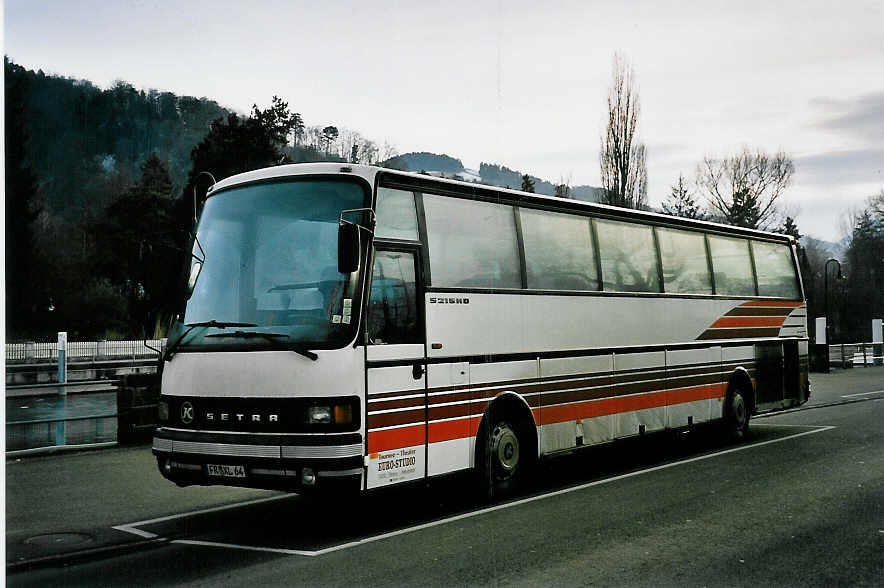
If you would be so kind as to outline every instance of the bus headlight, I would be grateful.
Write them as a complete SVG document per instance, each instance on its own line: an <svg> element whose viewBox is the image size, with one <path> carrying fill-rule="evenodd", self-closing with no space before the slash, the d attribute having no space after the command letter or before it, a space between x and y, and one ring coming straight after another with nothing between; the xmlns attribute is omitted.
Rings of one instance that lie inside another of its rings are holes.
<svg viewBox="0 0 884 588"><path fill-rule="evenodd" d="M307 420L309 424L328 424L332 423L332 411L330 406L312 406L308 408Z"/></svg>
<svg viewBox="0 0 884 588"><path fill-rule="evenodd" d="M307 422L310 424L329 424L344 425L353 423L353 404L349 402L339 404L323 405L318 405L310 406L307 411Z"/></svg>

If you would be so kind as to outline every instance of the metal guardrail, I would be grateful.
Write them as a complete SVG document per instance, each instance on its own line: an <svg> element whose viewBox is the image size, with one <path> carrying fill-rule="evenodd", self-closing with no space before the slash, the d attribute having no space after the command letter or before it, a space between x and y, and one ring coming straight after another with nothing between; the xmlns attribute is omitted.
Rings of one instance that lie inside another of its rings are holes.
<svg viewBox="0 0 884 588"><path fill-rule="evenodd" d="M116 412L103 414L10 422L6 423L6 452L47 448L54 448L75 445L80 446L104 444L117 441L117 422L118 414Z"/></svg>
<svg viewBox="0 0 884 588"><path fill-rule="evenodd" d="M39 453L74 448L79 449L138 441L155 428L157 422L158 380L154 374L125 375L118 380L93 381L88 383L93 389L73 391L70 387L83 386L83 383L54 384L36 387L35 394L7 394L7 417L14 419L6 423L6 445L7 455ZM19 388L35 389L35 386L24 386Z"/></svg>
<svg viewBox="0 0 884 588"><path fill-rule="evenodd" d="M843 344L828 345L829 361L831 365L844 368L858 366L884 365L884 345L877 343L843 343Z"/></svg>
<svg viewBox="0 0 884 588"><path fill-rule="evenodd" d="M153 348L162 350L166 343L167 339L156 339L145 341L88 341L84 342L68 341L65 347L66 361L96 361L118 359L144 359L157 358L158 354ZM58 342L26 342L5 344L6 363L50 363L58 361Z"/></svg>

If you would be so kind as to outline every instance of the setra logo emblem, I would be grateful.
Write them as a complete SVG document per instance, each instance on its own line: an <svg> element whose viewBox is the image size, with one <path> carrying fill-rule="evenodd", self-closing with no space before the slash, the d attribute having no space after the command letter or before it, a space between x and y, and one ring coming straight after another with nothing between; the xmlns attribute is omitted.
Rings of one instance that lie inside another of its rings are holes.
<svg viewBox="0 0 884 588"><path fill-rule="evenodd" d="M194 408L191 403L186 401L181 406L180 412L180 416L182 423L187 424L192 423L194 416Z"/></svg>

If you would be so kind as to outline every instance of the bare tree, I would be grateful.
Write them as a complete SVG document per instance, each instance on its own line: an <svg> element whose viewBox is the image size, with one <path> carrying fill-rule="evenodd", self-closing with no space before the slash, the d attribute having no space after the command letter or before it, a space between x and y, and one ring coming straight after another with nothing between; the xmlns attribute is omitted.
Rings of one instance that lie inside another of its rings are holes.
<svg viewBox="0 0 884 588"><path fill-rule="evenodd" d="M566 178L560 175L559 183L555 185L555 196L560 198L569 199L572 197L571 182L571 174Z"/></svg>
<svg viewBox="0 0 884 588"><path fill-rule="evenodd" d="M719 159L706 156L698 166L696 184L704 193L712 209L718 212L726 223L751 228L767 228L777 220L777 201L791 182L794 170L792 159L782 151L771 155L759 149L754 152L745 147L734 156Z"/></svg>
<svg viewBox="0 0 884 588"><path fill-rule="evenodd" d="M603 192L601 203L631 208L645 208L647 203L647 183L646 150L645 145L637 140L637 129L640 112L640 101L634 83L634 70L619 54L615 54L613 61L613 81L607 98L608 116L605 131L601 138L600 165Z"/></svg>
<svg viewBox="0 0 884 588"><path fill-rule="evenodd" d="M380 161L386 161L390 159L399 155L398 151L395 146L386 140L385 140L382 148L380 152Z"/></svg>
<svg viewBox="0 0 884 588"><path fill-rule="evenodd" d="M365 140L362 145L361 150L361 158L363 164L375 165L378 161L378 148L374 141L369 140Z"/></svg>

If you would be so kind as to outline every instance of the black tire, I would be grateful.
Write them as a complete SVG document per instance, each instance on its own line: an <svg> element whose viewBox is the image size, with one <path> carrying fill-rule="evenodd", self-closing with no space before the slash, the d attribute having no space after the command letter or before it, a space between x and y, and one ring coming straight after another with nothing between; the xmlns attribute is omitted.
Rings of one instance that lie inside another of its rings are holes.
<svg viewBox="0 0 884 588"><path fill-rule="evenodd" d="M482 444L478 453L479 460L478 467L481 482L488 498L492 499L510 496L525 486L536 459L528 437L523 427L516 420L505 417L497 419L489 419L490 426L483 424L479 438Z"/></svg>
<svg viewBox="0 0 884 588"><path fill-rule="evenodd" d="M748 438L749 431L750 411L749 397L748 393L744 387L740 385L735 385L728 393L725 399L724 414L723 432L727 440L735 442L743 441Z"/></svg>

